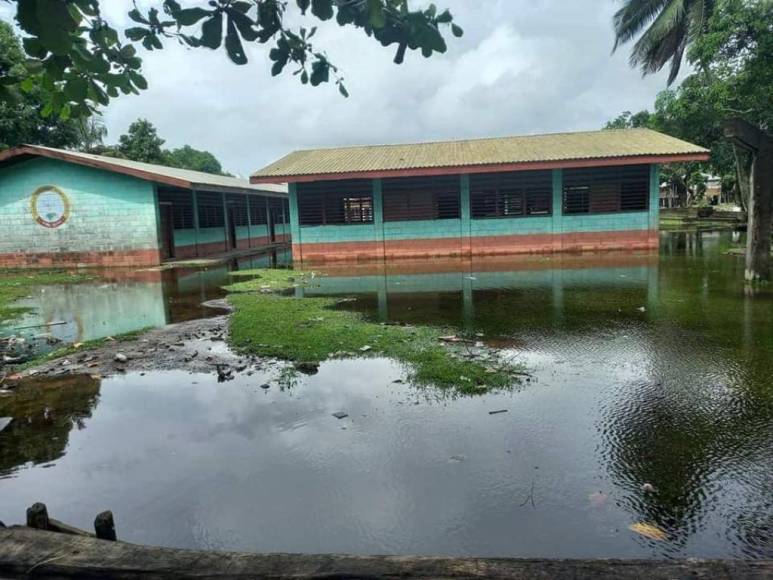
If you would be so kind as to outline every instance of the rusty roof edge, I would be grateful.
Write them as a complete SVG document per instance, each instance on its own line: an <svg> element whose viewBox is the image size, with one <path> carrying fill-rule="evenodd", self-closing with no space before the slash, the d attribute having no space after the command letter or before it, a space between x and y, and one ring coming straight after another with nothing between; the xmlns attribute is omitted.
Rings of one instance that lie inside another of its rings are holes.
<svg viewBox="0 0 773 580"><path fill-rule="evenodd" d="M263 190L252 187L252 183L246 179L243 186L236 184L219 184L203 181L199 181L165 175L144 168L130 167L111 162L111 158L92 154L83 154L55 148L25 144L0 152L0 163L17 157L34 156L60 160L91 168L100 169L156 183L189 189L218 191L233 193L261 194L284 197L288 193L280 191Z"/></svg>

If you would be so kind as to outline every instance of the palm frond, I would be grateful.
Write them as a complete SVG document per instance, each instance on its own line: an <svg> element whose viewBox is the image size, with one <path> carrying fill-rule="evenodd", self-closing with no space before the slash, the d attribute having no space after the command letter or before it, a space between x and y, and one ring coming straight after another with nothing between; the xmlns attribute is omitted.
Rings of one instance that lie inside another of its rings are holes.
<svg viewBox="0 0 773 580"><path fill-rule="evenodd" d="M633 38L654 18L663 10L670 0L626 0L623 6L617 11L613 17L613 24L616 37L613 52L620 45L629 41Z"/></svg>

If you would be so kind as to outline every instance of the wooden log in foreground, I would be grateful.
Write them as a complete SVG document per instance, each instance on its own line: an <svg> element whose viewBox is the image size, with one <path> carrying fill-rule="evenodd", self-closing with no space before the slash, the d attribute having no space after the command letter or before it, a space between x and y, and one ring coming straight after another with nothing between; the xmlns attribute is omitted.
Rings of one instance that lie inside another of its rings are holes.
<svg viewBox="0 0 773 580"><path fill-rule="evenodd" d="M0 577L76 578L134 579L141 578L203 579L214 578L234 579L261 578L271 579L392 578L418 578L459 579L488 578L517 580L571 578L575 580L620 580L644 578L648 580L708 579L715 580L755 580L773 577L773 561L728 561L564 560L450 558L403 556L377 556L258 554L185 550L143 546L19 527L0 529Z"/></svg>

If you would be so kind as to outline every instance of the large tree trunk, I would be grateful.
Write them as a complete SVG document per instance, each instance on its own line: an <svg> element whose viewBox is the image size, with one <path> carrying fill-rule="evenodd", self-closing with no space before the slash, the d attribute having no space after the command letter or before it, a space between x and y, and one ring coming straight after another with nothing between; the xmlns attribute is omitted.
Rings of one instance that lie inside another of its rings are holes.
<svg viewBox="0 0 773 580"><path fill-rule="evenodd" d="M733 148L735 162L737 189L738 196L737 201L744 211L748 211L748 204L750 195L751 175L751 160L748 152L742 150L734 143Z"/></svg>
<svg viewBox="0 0 773 580"><path fill-rule="evenodd" d="M737 119L725 122L725 133L735 145L749 152L752 157L752 163L748 209L748 227L745 277L748 282L766 281L770 280L771 236L771 213L773 209L773 138L758 128L743 120Z"/></svg>

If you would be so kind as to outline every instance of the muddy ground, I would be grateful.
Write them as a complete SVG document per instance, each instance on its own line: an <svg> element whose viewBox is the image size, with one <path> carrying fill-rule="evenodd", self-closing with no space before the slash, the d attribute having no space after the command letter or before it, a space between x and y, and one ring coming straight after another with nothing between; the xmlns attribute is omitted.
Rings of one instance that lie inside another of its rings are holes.
<svg viewBox="0 0 773 580"><path fill-rule="evenodd" d="M6 375L0 389L11 389L19 382L27 378L58 377L75 374L89 374L103 377L130 372L145 372L169 370L184 370L194 373L211 373L217 375L219 380L226 381L241 373L252 374L258 370L264 370L270 367L282 368L286 364L276 360L235 353L227 344L228 323L229 313L210 318L188 321L150 330L134 339L122 340L107 339L98 346L75 351L64 356L32 366L22 371L14 372L12 368L6 370ZM224 301L213 301L209 306L226 311L231 307Z"/></svg>

